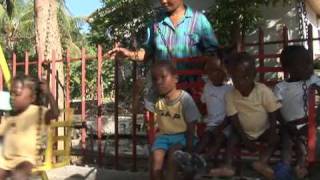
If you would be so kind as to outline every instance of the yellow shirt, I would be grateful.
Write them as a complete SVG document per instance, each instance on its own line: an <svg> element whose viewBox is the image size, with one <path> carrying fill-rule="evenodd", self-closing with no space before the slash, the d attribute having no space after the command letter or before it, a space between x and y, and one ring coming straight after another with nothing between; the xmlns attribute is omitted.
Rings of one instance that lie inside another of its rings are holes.
<svg viewBox="0 0 320 180"><path fill-rule="evenodd" d="M188 93L182 90L180 95L177 99L172 102L168 102L163 98L160 99L156 102L155 107L155 118L158 125L159 130L159 134L173 134L186 132L187 128L187 123L191 123L196 121L200 118L200 114L197 107L192 98Z"/></svg>
<svg viewBox="0 0 320 180"><path fill-rule="evenodd" d="M38 153L37 144L39 140L39 127L41 130L45 130L48 128L44 124L44 116L47 110L44 106L41 114L42 118L42 122L40 127L39 119L40 115L40 106L33 105L29 105L29 107L23 112L15 116L10 116L2 118L0 125L0 134L3 135L3 146L0 155L0 168L7 170L11 170L21 163L26 161L31 163L35 165L38 158Z"/></svg>
<svg viewBox="0 0 320 180"><path fill-rule="evenodd" d="M234 89L226 94L226 110L227 116L232 116L237 114L241 125L244 131L248 136L248 138L253 140L257 138L265 132L270 126L268 118L268 113L273 112L280 108L281 106L273 93L268 87L263 84L259 83L255 83L255 86L251 92L247 97L242 96L238 90Z"/></svg>

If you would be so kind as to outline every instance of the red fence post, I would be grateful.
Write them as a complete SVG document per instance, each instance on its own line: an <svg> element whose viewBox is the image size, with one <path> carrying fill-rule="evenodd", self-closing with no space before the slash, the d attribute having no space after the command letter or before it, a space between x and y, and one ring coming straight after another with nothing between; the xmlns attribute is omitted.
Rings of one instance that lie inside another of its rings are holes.
<svg viewBox="0 0 320 180"><path fill-rule="evenodd" d="M258 54L259 62L259 67L262 68L264 67L264 33L262 29L263 28L259 28L259 50L258 48L259 56ZM259 78L260 82L264 82L264 73L260 72Z"/></svg>
<svg viewBox="0 0 320 180"><path fill-rule="evenodd" d="M13 77L16 76L16 65L17 67L16 60L16 55L17 54L13 53L12 60L12 73Z"/></svg>
<svg viewBox="0 0 320 180"><path fill-rule="evenodd" d="M139 96L137 90L138 92L137 83L136 85L137 79L137 63L135 62L133 62L133 75L132 73L133 78L133 82L134 88L133 87L132 106L133 111L132 116L132 155L133 165L132 170L135 171L136 171L137 167L137 153L136 149L137 139L136 135L137 136L136 132L137 128L137 113L138 105L137 100L138 102L137 96Z"/></svg>
<svg viewBox="0 0 320 180"><path fill-rule="evenodd" d="M24 63L25 67L25 75L28 75L29 73L29 55L28 51L25 51L25 65Z"/></svg>
<svg viewBox="0 0 320 180"><path fill-rule="evenodd" d="M81 140L82 146L81 146L83 151L83 155L85 155L86 145L86 56L85 54L86 52L84 48L82 48L81 55L81 113L82 129L82 133Z"/></svg>
<svg viewBox="0 0 320 180"><path fill-rule="evenodd" d="M103 161L102 146L102 139L101 141L102 135L102 96L102 88L101 83L102 83L101 79L102 71L102 59L103 57L102 52L102 48L99 44L98 46L98 50L97 55L98 59L97 76L97 101L98 111L96 123L97 125L98 146L98 155L99 153L98 163L99 167L101 165Z"/></svg>
<svg viewBox="0 0 320 180"><path fill-rule="evenodd" d="M66 88L65 86L66 90L66 100L65 104L67 110L68 109L70 108L70 99L71 101L70 94L70 52L68 48L66 51Z"/></svg>
<svg viewBox="0 0 320 180"><path fill-rule="evenodd" d="M114 77L115 87L115 95L114 112L115 130L115 161L114 165L115 169L118 169L119 151L119 144L118 127L118 107L119 89L118 79L119 61L119 57L116 57L115 64L115 68L114 73L115 73Z"/></svg>
<svg viewBox="0 0 320 180"><path fill-rule="evenodd" d="M56 57L56 52L54 49L52 52L52 60L51 62L49 61L48 63L51 63L51 83L51 87L52 93L55 99L57 99L57 95L56 84L57 80L56 79L56 61L57 61L56 59L57 55ZM47 65L49 66L47 66L49 70L48 70L50 73L50 64Z"/></svg>
<svg viewBox="0 0 320 180"><path fill-rule="evenodd" d="M308 146L308 162L311 163L315 162L316 158L316 148L317 136L317 132L316 113L315 95L315 91L314 89L310 89L308 95L308 105L309 109L308 116L308 142L307 140Z"/></svg>

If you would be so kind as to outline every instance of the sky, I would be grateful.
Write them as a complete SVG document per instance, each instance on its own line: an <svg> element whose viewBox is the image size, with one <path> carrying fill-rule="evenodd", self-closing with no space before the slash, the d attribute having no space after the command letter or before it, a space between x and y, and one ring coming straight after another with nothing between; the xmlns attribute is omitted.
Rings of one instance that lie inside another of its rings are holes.
<svg viewBox="0 0 320 180"><path fill-rule="evenodd" d="M102 6L102 2L101 4L100 0L66 0L66 5L72 16L87 16L89 15L97 9ZM88 24L86 24L81 27L83 32L88 32L89 27Z"/></svg>

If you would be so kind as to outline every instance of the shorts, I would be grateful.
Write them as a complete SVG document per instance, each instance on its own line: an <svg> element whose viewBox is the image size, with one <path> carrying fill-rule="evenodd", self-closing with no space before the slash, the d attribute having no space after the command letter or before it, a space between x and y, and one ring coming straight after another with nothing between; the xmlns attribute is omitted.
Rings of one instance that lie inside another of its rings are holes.
<svg viewBox="0 0 320 180"><path fill-rule="evenodd" d="M185 147L187 142L186 135L185 133L178 133L176 134L163 134L156 136L155 140L152 146L152 151L159 149L162 149L166 151L171 147L178 144L183 145L181 146ZM193 144L195 145L197 141L196 137L195 139L194 137Z"/></svg>

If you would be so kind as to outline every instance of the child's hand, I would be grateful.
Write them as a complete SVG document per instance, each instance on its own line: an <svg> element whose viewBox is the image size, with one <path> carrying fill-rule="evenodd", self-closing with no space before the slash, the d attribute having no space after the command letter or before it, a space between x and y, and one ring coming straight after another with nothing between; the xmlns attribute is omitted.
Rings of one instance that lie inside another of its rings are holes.
<svg viewBox="0 0 320 180"><path fill-rule="evenodd" d="M42 93L46 95L50 94L49 85L48 87L48 82L45 80L41 80L40 83L40 89Z"/></svg>

